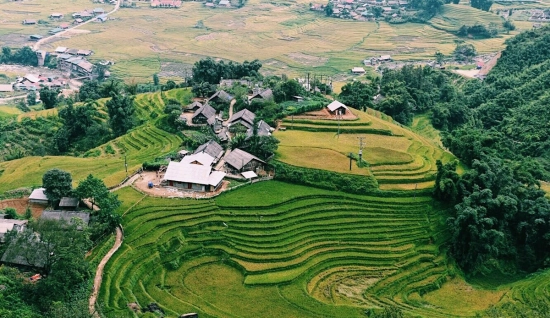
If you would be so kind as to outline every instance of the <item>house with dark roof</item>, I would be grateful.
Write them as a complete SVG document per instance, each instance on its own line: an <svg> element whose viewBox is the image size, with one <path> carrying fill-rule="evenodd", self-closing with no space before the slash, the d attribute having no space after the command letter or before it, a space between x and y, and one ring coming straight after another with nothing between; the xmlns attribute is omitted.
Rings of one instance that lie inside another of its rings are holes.
<svg viewBox="0 0 550 318"><path fill-rule="evenodd" d="M228 124L230 132L235 133L245 133L253 127L254 122L256 115L252 112L247 109L243 109L232 116Z"/></svg>
<svg viewBox="0 0 550 318"><path fill-rule="evenodd" d="M79 204L79 202L80 202L78 198L68 197L62 197L59 203L59 208L63 210L71 210L75 211Z"/></svg>
<svg viewBox="0 0 550 318"><path fill-rule="evenodd" d="M273 93L271 89L264 89L266 90L261 90L257 91L250 96L248 98L248 102L250 103L254 100L260 100L262 101L273 100Z"/></svg>
<svg viewBox="0 0 550 318"><path fill-rule="evenodd" d="M209 97L208 102L219 103L230 103L233 99L234 97L223 90L219 90L221 91L218 91L211 96Z"/></svg>
<svg viewBox="0 0 550 318"><path fill-rule="evenodd" d="M207 103L205 103L202 107L196 110L192 117L192 123L195 124L213 124L215 120L216 114L216 110L211 106Z"/></svg>
<svg viewBox="0 0 550 318"><path fill-rule="evenodd" d="M237 147L224 157L224 170L229 173L235 174L239 174L245 171L252 171L263 170L266 163L262 160L253 155L242 150Z"/></svg>
<svg viewBox="0 0 550 318"><path fill-rule="evenodd" d="M203 104L197 101L194 101L194 102L184 107L184 111L189 112L194 112L201 108L203 105Z"/></svg>
<svg viewBox="0 0 550 318"><path fill-rule="evenodd" d="M274 128L270 127L265 121L261 120L257 123L257 135L260 136L270 136L272 132L273 130L274 132Z"/></svg>
<svg viewBox="0 0 550 318"><path fill-rule="evenodd" d="M195 150L193 154L204 153L208 154L209 155L214 158L214 163L218 162L221 157L223 156L224 152L224 151L223 147L213 140L208 141L208 142L201 145Z"/></svg>
<svg viewBox="0 0 550 318"><path fill-rule="evenodd" d="M26 19L22 21L23 25L33 25L37 23L37 21L33 19Z"/></svg>

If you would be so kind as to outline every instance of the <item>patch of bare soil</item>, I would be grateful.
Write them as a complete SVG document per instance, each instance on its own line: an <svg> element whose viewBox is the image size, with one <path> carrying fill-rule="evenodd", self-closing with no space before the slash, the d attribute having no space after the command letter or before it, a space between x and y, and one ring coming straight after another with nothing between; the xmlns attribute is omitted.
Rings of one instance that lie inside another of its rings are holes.
<svg viewBox="0 0 550 318"><path fill-rule="evenodd" d="M29 203L28 197L23 199L9 199L0 201L0 209L4 209L8 207L15 208L18 214L24 215L28 205L31 209L33 218L38 218L41 216L42 212L45 208L45 206Z"/></svg>
<svg viewBox="0 0 550 318"><path fill-rule="evenodd" d="M10 34L1 35L0 38L0 42L5 46L18 46L23 45L29 42L29 36L27 35L16 33L12 33Z"/></svg>
<svg viewBox="0 0 550 318"><path fill-rule="evenodd" d="M310 66L321 66L325 64L328 60L328 58L319 57L311 55L304 54L299 52L294 52L296 53L290 53L286 55L289 57L293 60L299 63Z"/></svg>
<svg viewBox="0 0 550 318"><path fill-rule="evenodd" d="M195 37L195 40L199 41L203 41L212 40L216 39L216 33L211 33L209 34L203 35Z"/></svg>

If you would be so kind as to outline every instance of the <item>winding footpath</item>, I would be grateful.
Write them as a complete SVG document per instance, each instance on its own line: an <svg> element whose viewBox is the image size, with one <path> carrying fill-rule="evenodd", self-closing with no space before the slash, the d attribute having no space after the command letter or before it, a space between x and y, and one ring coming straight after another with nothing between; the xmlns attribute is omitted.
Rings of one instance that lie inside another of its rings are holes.
<svg viewBox="0 0 550 318"><path fill-rule="evenodd" d="M121 245L123 240L123 234L122 227L120 226L116 228L116 234L115 241L113 246L103 258L100 262L96 271L95 277L94 279L92 293L89 300L89 309L90 313L96 318L101 318L97 311L95 307L96 302L99 291L101 285L104 268L107 263ZM123 183L110 190L112 192L124 187L129 186L135 182L139 178L140 174L136 174ZM90 207L92 205L88 200L84 202ZM93 206L94 210L100 209L97 206Z"/></svg>
<svg viewBox="0 0 550 318"><path fill-rule="evenodd" d="M56 37L59 37L64 34L70 31L87 24L97 20L97 16L89 20L82 23L78 24L63 31L47 37L41 39L34 44L33 49L34 51L39 50L41 45L47 41ZM122 0L118 0L116 4L114 9L107 13L105 14L108 16L115 12L119 9L122 2Z"/></svg>

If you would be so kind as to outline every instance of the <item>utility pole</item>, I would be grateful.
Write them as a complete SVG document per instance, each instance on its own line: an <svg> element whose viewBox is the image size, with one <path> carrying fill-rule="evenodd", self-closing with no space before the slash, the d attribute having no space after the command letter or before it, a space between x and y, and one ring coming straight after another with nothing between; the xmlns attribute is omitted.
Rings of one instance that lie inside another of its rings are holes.
<svg viewBox="0 0 550 318"><path fill-rule="evenodd" d="M307 81L308 93L312 92L311 91L310 80L310 74L308 71L307 76ZM310 95L309 93L308 96Z"/></svg>
<svg viewBox="0 0 550 318"><path fill-rule="evenodd" d="M125 166L126 176L128 176L128 172L127 167L128 169L126 154L124 155L125 163L124 162Z"/></svg>
<svg viewBox="0 0 550 318"><path fill-rule="evenodd" d="M363 140L367 137L356 137L359 139L360 145L359 154L358 152L359 158L359 162L363 161L362 160L362 154L363 144Z"/></svg>

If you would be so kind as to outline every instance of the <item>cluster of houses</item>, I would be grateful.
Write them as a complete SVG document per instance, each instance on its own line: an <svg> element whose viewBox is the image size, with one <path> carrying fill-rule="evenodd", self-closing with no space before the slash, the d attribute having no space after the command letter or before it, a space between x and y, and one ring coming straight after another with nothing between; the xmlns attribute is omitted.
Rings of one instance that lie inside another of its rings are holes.
<svg viewBox="0 0 550 318"><path fill-rule="evenodd" d="M17 78L15 83L10 84L12 90L20 90L35 91L39 90L44 87L53 88L65 88L68 84L68 79L60 77L53 75L45 75L27 74L23 76L18 78Z"/></svg>
<svg viewBox="0 0 550 318"><path fill-rule="evenodd" d="M99 22L104 22L108 20L108 16L103 8L96 8L92 10L85 10L81 12L77 12L72 14L72 24L79 24L89 20L93 18ZM70 28L70 22L62 22L52 29L48 30L48 34L53 35L63 31ZM60 13L52 13L49 17L50 20L56 21L60 21L64 19L64 14ZM22 25L34 25L40 23L35 19L26 19L22 21ZM30 40L35 41L39 40L43 38L43 36L38 34L30 35Z"/></svg>
<svg viewBox="0 0 550 318"><path fill-rule="evenodd" d="M161 185L184 190L203 192L214 192L220 189L223 183L223 179L228 175L237 178L253 179L265 170L266 162L251 154L238 148L231 150L226 153L223 147L215 141L211 140L200 146L192 154L184 150L179 153L183 156L179 162L175 161L170 161L162 178Z"/></svg>
<svg viewBox="0 0 550 318"><path fill-rule="evenodd" d="M380 64L393 61L392 60L391 55L381 55L377 57L371 57L363 60L363 64L366 66L374 66Z"/></svg>
<svg viewBox="0 0 550 318"><path fill-rule="evenodd" d="M531 11L530 9L530 14L529 21L544 22L550 22L550 10L548 9L544 10L540 9L532 9Z"/></svg>
<svg viewBox="0 0 550 318"><path fill-rule="evenodd" d="M204 4L206 7L213 8L219 7L224 8L230 8L231 6L231 4L230 0L207 0Z"/></svg>
<svg viewBox="0 0 550 318"><path fill-rule="evenodd" d="M81 226L88 226L90 219L90 213L78 211L78 207L80 202L78 198L64 197L59 203L57 210L44 210L41 215L40 219L61 221L62 220L68 223L72 223L78 220L79 224L78 230L82 230ZM0 262L23 266L43 267L45 258L41 253L45 251L37 247L35 254L22 256L15 248L15 246L9 245L3 254ZM0 215L0 243L5 243L6 235L9 231L15 231L20 232L24 231L29 221L25 220L6 219L4 215ZM30 203L47 206L49 202L44 192L44 187L33 190L29 198ZM33 263L28 263L31 258Z"/></svg>
<svg viewBox="0 0 550 318"><path fill-rule="evenodd" d="M180 116L180 120L185 122L191 126L195 125L210 126L219 139L223 142L229 140L231 134L243 133L247 135L247 139L251 137L254 129L253 127L256 115L251 111L244 109L232 115L230 119L225 123L223 119L223 111L217 112L215 108L210 104L224 104L229 105L233 99L233 96L223 90L219 90L210 97L202 102L196 101L184 107L184 113ZM250 103L255 100L260 100L265 101L274 99L271 89L254 89L248 96L248 102ZM273 129L261 119L257 124L257 132L259 136L270 135ZM193 112L191 116L184 114Z"/></svg>
<svg viewBox="0 0 550 318"><path fill-rule="evenodd" d="M87 77L92 76L95 68L94 64L88 61L86 57L87 57L93 54L93 51L89 50L75 49L71 49L64 47L57 47L55 51L49 54L57 58L57 68L70 76L77 77Z"/></svg>
<svg viewBox="0 0 550 318"><path fill-rule="evenodd" d="M150 6L156 8L177 8L181 7L182 3L182 1L180 0L151 0Z"/></svg>
<svg viewBox="0 0 550 318"><path fill-rule="evenodd" d="M409 2L406 0L332 0L333 8L332 15L333 17L367 21L380 17L390 16L394 18L398 18L400 10L407 10L409 6ZM310 6L310 10L315 11L325 11L325 5L318 3L312 3ZM381 8L379 16L375 13L375 7L379 7Z"/></svg>

